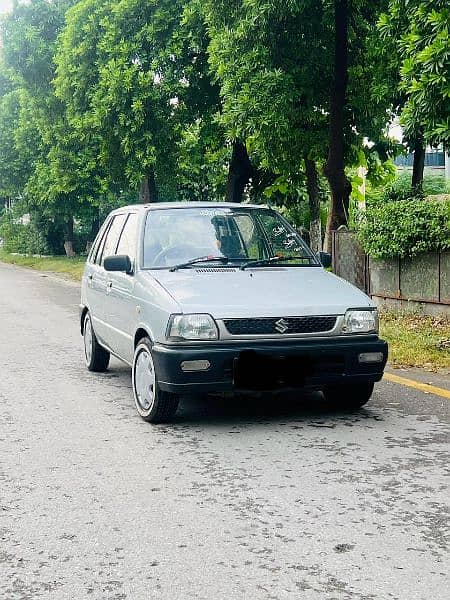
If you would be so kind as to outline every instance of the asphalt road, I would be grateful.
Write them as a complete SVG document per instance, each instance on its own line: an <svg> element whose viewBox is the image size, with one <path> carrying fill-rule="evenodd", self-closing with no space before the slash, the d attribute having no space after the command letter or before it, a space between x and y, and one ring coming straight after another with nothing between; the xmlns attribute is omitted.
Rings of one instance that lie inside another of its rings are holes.
<svg viewBox="0 0 450 600"><path fill-rule="evenodd" d="M41 274L0 264L0 599L5 600L41 599L188 600L274 599L339 600L445 600L448 596L446 537L448 530L449 400L385 382L378 385L372 403L355 415L328 413L315 396L283 398L273 401L208 399L184 402L174 425L149 426L137 416L132 401L129 370L114 360L107 375L91 374L84 369L77 317L78 287Z"/></svg>

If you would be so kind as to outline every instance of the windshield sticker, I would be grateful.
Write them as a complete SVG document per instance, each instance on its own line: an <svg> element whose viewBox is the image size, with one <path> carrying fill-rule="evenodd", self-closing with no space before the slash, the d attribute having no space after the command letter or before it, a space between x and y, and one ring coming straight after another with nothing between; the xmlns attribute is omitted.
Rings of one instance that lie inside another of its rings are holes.
<svg viewBox="0 0 450 600"><path fill-rule="evenodd" d="M286 232L285 228L282 226L278 226L280 227L274 227L272 231L274 237L278 237Z"/></svg>
<svg viewBox="0 0 450 600"><path fill-rule="evenodd" d="M221 216L225 217L228 214L222 210L224 209L203 209L205 210L200 210L200 215L210 217Z"/></svg>

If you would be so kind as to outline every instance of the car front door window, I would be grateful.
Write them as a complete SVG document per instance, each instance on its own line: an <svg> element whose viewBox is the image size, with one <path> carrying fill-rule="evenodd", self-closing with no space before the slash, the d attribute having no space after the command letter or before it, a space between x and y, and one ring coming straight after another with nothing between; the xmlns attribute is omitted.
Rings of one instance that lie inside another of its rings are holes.
<svg viewBox="0 0 450 600"><path fill-rule="evenodd" d="M130 213L123 228L117 248L117 255L128 255L133 262L136 255L137 235L137 223L138 217L137 213Z"/></svg>
<svg viewBox="0 0 450 600"><path fill-rule="evenodd" d="M119 240L127 215L125 214L120 214L115 216L110 227L106 237L102 251L98 252L96 263L103 265L105 258L109 256L115 255Z"/></svg>

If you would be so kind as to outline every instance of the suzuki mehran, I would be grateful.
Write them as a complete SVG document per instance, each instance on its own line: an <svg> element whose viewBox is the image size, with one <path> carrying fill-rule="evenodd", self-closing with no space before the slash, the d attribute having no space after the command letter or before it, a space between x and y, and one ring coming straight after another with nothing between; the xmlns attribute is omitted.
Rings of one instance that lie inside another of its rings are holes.
<svg viewBox="0 0 450 600"><path fill-rule="evenodd" d="M270 392L303 389L321 390L329 402L343 409L358 409L370 399L375 382L381 380L387 357L387 343L378 337L378 316L376 306L363 292L326 270L331 258L323 253L315 255L285 218L272 208L259 205L196 202L135 205L113 211L100 229L88 257L82 281L80 313L86 365L90 371L106 371L111 354L131 366L133 395L138 413L147 421L156 423L170 420L176 412L180 398L184 395L224 392Z"/></svg>

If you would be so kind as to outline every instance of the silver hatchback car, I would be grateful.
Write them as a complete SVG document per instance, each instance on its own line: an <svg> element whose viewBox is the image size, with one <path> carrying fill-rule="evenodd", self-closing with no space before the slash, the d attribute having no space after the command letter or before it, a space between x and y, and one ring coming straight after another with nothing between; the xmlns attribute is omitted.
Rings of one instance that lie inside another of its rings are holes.
<svg viewBox="0 0 450 600"><path fill-rule="evenodd" d="M361 291L325 270L330 255L315 256L288 222L273 209L261 206L220 203L161 203L125 207L111 213L103 225L91 249L83 275L80 310L86 364L90 371L106 371L111 353L132 367L132 384L136 408L143 419L155 423L169 420L176 412L180 396L198 393L245 391L267 392L286 389L320 389L331 403L346 409L358 409L370 399L375 381L381 380L387 357L387 343L378 338L378 315L374 303Z"/></svg>

